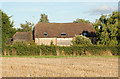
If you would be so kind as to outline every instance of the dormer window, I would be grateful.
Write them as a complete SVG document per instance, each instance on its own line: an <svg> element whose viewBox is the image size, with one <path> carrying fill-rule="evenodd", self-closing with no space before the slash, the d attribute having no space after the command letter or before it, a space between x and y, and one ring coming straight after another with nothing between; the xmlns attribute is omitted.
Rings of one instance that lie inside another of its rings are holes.
<svg viewBox="0 0 120 79"><path fill-rule="evenodd" d="M63 37L67 36L67 34L65 33L61 33L62 38Z"/></svg>
<svg viewBox="0 0 120 79"><path fill-rule="evenodd" d="M45 32L44 31L44 36L47 37L49 35Z"/></svg>

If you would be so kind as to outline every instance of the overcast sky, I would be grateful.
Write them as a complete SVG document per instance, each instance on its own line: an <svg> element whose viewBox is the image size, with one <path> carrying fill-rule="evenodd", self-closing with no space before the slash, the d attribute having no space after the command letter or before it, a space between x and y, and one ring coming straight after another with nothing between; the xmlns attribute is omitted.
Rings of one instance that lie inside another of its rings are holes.
<svg viewBox="0 0 120 79"><path fill-rule="evenodd" d="M41 2L36 0L34 1L36 2L30 2L31 0L28 3L27 0L21 0L21 2L16 2L13 0L10 2L9 2L6 0L5 0L1 3L0 8L0 10L1 8L3 12L7 13L8 16L12 16L11 20L15 21L14 22L15 27L20 27L21 22L22 23L25 23L25 20L32 22L35 24L39 21L41 13L44 13L48 15L48 18L50 22L61 23L63 23L74 22L72 21L78 18L88 20L92 22L96 22L94 21L99 18L101 14L109 14L113 12L113 11L117 11L118 7L118 1L116 0L109 0L109 2L106 1L102 2L96 2L93 0L93 2L89 2L88 0L83 2L82 1L74 0L74 3L73 1L72 3L73 0L70 0L71 2L67 2L68 1L66 0L65 0L66 2L57 2L55 0L51 0L54 2L47 2L48 1L46 0L45 0L46 2L42 2L43 0ZM27 2L24 2L25 1Z"/></svg>

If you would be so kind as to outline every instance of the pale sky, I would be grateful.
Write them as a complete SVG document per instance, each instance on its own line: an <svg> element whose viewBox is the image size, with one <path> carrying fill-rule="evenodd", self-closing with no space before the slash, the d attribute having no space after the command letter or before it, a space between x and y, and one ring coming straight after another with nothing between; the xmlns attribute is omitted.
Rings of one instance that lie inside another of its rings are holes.
<svg viewBox="0 0 120 79"><path fill-rule="evenodd" d="M0 2L118 2L120 0L0 0Z"/></svg>
<svg viewBox="0 0 120 79"><path fill-rule="evenodd" d="M30 22L33 22L35 24L39 21L41 13L44 13L48 15L48 18L50 22L59 23L65 23L72 22L76 19L78 18L88 20L92 22L96 22L94 21L99 18L101 14L109 14L113 12L113 11L117 11L118 7L118 0L109 0L109 2L106 1L102 2L89 2L88 0L83 2L81 1L75 0L72 3L73 0L70 0L71 2L68 2L65 0L66 2L62 2L58 2L54 0L51 1L53 2L48 2L45 0L47 2L42 2L43 0L39 1L35 0L35 2L27 2L27 1L27 0L21 0L21 2L16 2L13 0L10 2L6 1L8 0L3 0L5 1L1 3L0 10L1 8L3 12L5 12L8 16L12 16L11 20L15 21L14 22L15 27L20 27L20 24L25 23L25 19L26 20ZM32 0L29 0L30 1Z"/></svg>

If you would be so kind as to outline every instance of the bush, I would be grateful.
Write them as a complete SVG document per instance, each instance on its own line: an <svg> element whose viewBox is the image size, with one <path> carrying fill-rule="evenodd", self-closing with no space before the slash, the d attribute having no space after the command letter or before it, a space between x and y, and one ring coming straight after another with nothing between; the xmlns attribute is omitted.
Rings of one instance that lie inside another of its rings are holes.
<svg viewBox="0 0 120 79"><path fill-rule="evenodd" d="M15 45L14 43L12 47L11 45L11 49L15 49L17 54L18 55L39 55L39 51L37 45L35 43L31 42L28 43L24 42L16 42Z"/></svg>
<svg viewBox="0 0 120 79"><path fill-rule="evenodd" d="M81 35L79 35L75 36L75 37L72 41L73 45L92 45L91 40L90 39L86 37Z"/></svg>

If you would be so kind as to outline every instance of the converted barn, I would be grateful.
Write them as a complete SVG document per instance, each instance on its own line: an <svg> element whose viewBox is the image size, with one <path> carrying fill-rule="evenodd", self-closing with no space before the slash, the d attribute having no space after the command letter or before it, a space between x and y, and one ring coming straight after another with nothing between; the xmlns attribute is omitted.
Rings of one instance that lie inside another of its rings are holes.
<svg viewBox="0 0 120 79"><path fill-rule="evenodd" d="M85 23L39 23L35 25L34 30L34 39L36 44L37 42L37 45L41 45L42 44L46 45L50 45L51 41L53 41L54 45L63 46L68 46L73 44L71 42L72 40L75 36L76 35L83 35L87 37L91 40L92 43L95 43L95 30L93 26L91 25L93 24Z"/></svg>

